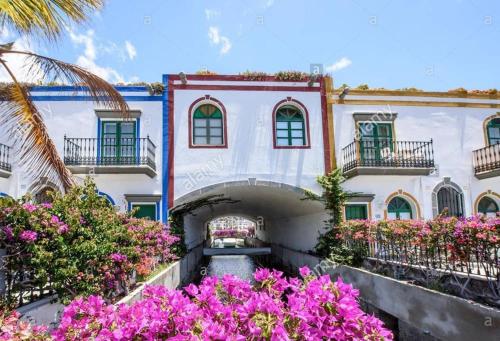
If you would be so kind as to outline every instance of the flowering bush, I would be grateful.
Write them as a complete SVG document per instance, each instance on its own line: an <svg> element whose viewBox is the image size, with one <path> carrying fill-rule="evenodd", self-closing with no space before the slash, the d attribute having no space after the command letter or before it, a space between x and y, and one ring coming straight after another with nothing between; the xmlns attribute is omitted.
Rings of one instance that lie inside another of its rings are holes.
<svg viewBox="0 0 500 341"><path fill-rule="evenodd" d="M240 340L322 340L326 339L347 340L358 339L375 340L392 339L392 333L384 328L380 320L363 312L357 302L358 291L339 280L333 284L328 276L314 277L306 267L300 271L304 280L294 278L286 279L281 272L267 269L259 269L254 274L255 282L253 286L248 282L231 275L226 275L220 280L214 277L205 278L199 286L192 284L185 288L185 293L179 290L170 290L161 286L150 286L145 289L143 299L130 305L120 305L116 307L106 304L102 298L95 296L84 299L75 299L64 311L60 325L51 336L56 340L75 340L86 339L109 340L122 340L141 339L151 340L171 338L178 340L219 340L223 339Z"/></svg>
<svg viewBox="0 0 500 341"><path fill-rule="evenodd" d="M176 257L170 253L170 245L177 240L162 223L132 218L120 214L103 198L98 195L94 184L88 181L85 187L75 187L64 196L55 194L53 202L37 205L24 201L5 200L0 208L0 248L6 249L5 266L9 273L30 273L26 283L18 283L29 287L46 288L49 282L51 287L62 301L68 301L78 295L100 294L110 301L115 296L128 291L134 270L143 275L149 274L158 263L170 261ZM7 301L13 301L13 297L7 297ZM7 302L7 304L20 304L15 302Z"/></svg>

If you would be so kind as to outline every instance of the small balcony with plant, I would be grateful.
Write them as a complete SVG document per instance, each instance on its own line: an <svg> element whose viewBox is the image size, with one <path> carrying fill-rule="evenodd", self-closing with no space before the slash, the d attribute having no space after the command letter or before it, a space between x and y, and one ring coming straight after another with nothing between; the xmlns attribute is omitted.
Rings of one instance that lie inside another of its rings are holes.
<svg viewBox="0 0 500 341"><path fill-rule="evenodd" d="M11 149L10 147L0 143L0 177L6 178L10 177L12 171L11 160L10 162Z"/></svg>
<svg viewBox="0 0 500 341"><path fill-rule="evenodd" d="M348 178L359 175L428 175L433 171L435 166L434 159L433 144L432 140L428 141L399 141L388 138L365 138L355 140L342 149L342 168L344 176Z"/></svg>
<svg viewBox="0 0 500 341"><path fill-rule="evenodd" d="M155 152L156 147L149 137L143 138L132 137L90 138L69 138L64 136L64 162L73 174L87 174L91 173L100 174L144 174L152 177L156 176Z"/></svg>

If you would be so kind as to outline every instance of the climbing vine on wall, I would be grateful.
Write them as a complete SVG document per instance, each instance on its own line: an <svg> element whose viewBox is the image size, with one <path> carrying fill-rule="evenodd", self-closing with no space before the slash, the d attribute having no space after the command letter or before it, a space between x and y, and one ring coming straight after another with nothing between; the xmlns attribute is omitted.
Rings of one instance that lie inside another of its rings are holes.
<svg viewBox="0 0 500 341"><path fill-rule="evenodd" d="M180 257L184 256L187 252L187 248L185 242L185 234L184 219L186 215L196 215L195 211L204 207L212 208L217 205L222 204L233 204L240 201L224 197L224 195L210 195L195 200L184 203L174 207L170 211L169 219L170 233L179 238L178 242L171 246L171 251Z"/></svg>
<svg viewBox="0 0 500 341"><path fill-rule="evenodd" d="M361 257L356 250L351 249L346 246L339 237L339 227L342 221L342 209L348 198L357 194L346 191L342 188L342 184L345 180L340 169L337 169L328 174L317 178L318 184L322 187L323 191L321 195L317 195L310 191L306 191L304 200L311 200L318 201L324 204L326 210L329 215L329 219L324 222L328 231L320 235L315 250L317 254L324 258L328 258L335 263L354 265L361 261Z"/></svg>

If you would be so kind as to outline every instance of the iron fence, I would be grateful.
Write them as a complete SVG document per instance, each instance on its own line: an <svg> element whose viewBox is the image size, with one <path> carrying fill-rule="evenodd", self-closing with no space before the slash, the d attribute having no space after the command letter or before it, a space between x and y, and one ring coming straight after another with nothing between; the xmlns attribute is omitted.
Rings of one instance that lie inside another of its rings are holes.
<svg viewBox="0 0 500 341"><path fill-rule="evenodd" d="M495 170L500 169L500 143L492 145L473 151L473 162L475 174L491 171Z"/></svg>

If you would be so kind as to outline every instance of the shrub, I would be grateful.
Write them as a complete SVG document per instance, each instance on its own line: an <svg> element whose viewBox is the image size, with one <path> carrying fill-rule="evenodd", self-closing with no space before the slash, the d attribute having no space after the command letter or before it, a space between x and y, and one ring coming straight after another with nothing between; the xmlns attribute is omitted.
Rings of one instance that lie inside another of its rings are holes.
<svg viewBox="0 0 500 341"><path fill-rule="evenodd" d="M302 280L295 278L286 279L281 272L267 269L258 269L254 274L255 282L253 286L248 282L228 274L221 279L211 277L205 278L199 286L192 284L185 288L185 293L179 290L171 290L161 286L148 286L144 292L144 299L130 305L122 305L115 307L106 304L102 298L95 296L73 301L64 311L60 325L52 334L55 340L99 339L113 340L146 339L209 340L230 339L301 340L348 339L391 340L393 336L377 318L366 314L360 309L357 300L358 292L340 279L333 284L328 276L314 277L307 268L301 268Z"/></svg>
<svg viewBox="0 0 500 341"><path fill-rule="evenodd" d="M178 239L170 235L166 227L161 223L131 218L116 212L106 199L99 196L94 183L87 179L85 187L74 187L66 195L54 194L53 202L36 205L23 199L19 201L10 200L4 201L0 210L0 248L6 248L5 266L8 272L13 273L21 272L30 274L30 279L22 285L37 288L51 287L62 301L66 302L78 295L100 294L108 300L128 291L134 270L144 274L148 273L160 262L168 262L175 258L170 252L170 245ZM7 301L13 301L8 296Z"/></svg>
<svg viewBox="0 0 500 341"><path fill-rule="evenodd" d="M19 320L20 316L19 312L14 312L7 314L7 311L0 311L0 340L17 340L38 341L51 340L51 338L47 332L47 328L43 326L36 326L32 327L29 323L25 322Z"/></svg>

